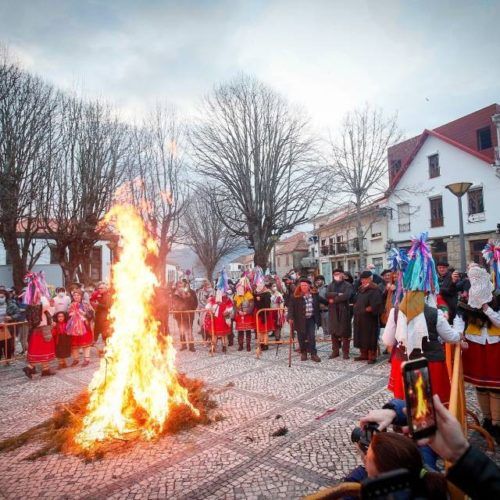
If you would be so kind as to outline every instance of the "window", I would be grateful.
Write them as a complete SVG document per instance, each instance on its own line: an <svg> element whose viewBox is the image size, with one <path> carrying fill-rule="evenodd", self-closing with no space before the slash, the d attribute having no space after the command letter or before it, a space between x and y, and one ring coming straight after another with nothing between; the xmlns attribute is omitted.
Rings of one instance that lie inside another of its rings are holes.
<svg viewBox="0 0 500 500"><path fill-rule="evenodd" d="M468 193L468 205L469 215L476 214L484 212L484 208L483 191L482 187L477 188L469 189Z"/></svg>
<svg viewBox="0 0 500 500"><path fill-rule="evenodd" d="M286 258L286 266L289 266L289 256L287 253Z"/></svg>
<svg viewBox="0 0 500 500"><path fill-rule="evenodd" d="M372 263L375 267L374 272L375 270L375 273L380 275L383 269L383 257L380 257L376 258L372 258Z"/></svg>
<svg viewBox="0 0 500 500"><path fill-rule="evenodd" d="M489 126L481 129L477 130L477 146L479 151L490 148L494 145L492 143L491 130Z"/></svg>
<svg viewBox="0 0 500 500"><path fill-rule="evenodd" d="M10 253L6 248L5 251L5 264L8 265L12 265L12 259Z"/></svg>
<svg viewBox="0 0 500 500"><path fill-rule="evenodd" d="M408 203L404 203L397 206L398 210L398 228L399 232L405 232L410 231L410 208Z"/></svg>
<svg viewBox="0 0 500 500"><path fill-rule="evenodd" d="M278 255L277 260L277 266L280 267L281 265L280 258Z"/></svg>
<svg viewBox="0 0 500 500"><path fill-rule="evenodd" d="M102 280L102 247L98 246L93 248L91 253L90 272L90 277L92 281L97 282Z"/></svg>
<svg viewBox="0 0 500 500"><path fill-rule="evenodd" d="M470 241L470 246L471 260L476 263L483 265L484 264L484 260L482 255L482 251L487 243L488 240L485 239L481 240Z"/></svg>
<svg viewBox="0 0 500 500"><path fill-rule="evenodd" d="M436 263L442 260L448 260L447 247L447 243L444 242L443 239L435 239L431 245L431 249L433 258Z"/></svg>
<svg viewBox="0 0 500 500"><path fill-rule="evenodd" d="M390 171L392 176L394 176L400 171L401 167L401 161L399 158L398 160L394 160L391 162Z"/></svg>
<svg viewBox="0 0 500 500"><path fill-rule="evenodd" d="M50 257L50 264L59 264L59 261L56 249L53 245L49 245Z"/></svg>
<svg viewBox="0 0 500 500"><path fill-rule="evenodd" d="M443 215L442 196L438 197L432 198L430 200L431 227L439 227L443 226Z"/></svg>
<svg viewBox="0 0 500 500"><path fill-rule="evenodd" d="M429 176L430 178L434 178L440 176L439 155L435 154L428 157L429 172Z"/></svg>

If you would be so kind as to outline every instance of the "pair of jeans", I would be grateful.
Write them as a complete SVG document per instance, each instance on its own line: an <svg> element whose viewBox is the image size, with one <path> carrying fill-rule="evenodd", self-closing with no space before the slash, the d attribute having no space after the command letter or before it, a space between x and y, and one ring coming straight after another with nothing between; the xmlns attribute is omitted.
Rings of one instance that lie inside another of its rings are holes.
<svg viewBox="0 0 500 500"><path fill-rule="evenodd" d="M299 345L301 353L305 353L308 352L312 355L317 354L315 336L316 327L316 323L314 317L306 318L305 327L305 331L298 332L298 337Z"/></svg>

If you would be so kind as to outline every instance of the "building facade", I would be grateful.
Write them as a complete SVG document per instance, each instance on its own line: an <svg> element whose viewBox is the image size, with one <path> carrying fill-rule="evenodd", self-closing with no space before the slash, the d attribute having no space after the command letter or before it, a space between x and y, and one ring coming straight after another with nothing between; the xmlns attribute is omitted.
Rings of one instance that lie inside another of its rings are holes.
<svg viewBox="0 0 500 500"><path fill-rule="evenodd" d="M308 234L304 232L299 232L277 242L274 251L274 270L279 276L283 276L293 269L299 271L303 269L303 259L308 256L309 251Z"/></svg>
<svg viewBox="0 0 500 500"><path fill-rule="evenodd" d="M489 238L499 238L497 231L500 223L500 161L498 150L500 131L500 106L495 104L432 130L425 130L421 135L390 148L388 154L390 173L390 188L387 203L393 215L389 220L388 243L409 248L411 236L427 230L432 251L435 259L447 259L451 265L458 268L460 263L459 214L457 197L445 187L454 183L464 182L471 183L471 187L462 199L467 261L481 262L481 252Z"/></svg>

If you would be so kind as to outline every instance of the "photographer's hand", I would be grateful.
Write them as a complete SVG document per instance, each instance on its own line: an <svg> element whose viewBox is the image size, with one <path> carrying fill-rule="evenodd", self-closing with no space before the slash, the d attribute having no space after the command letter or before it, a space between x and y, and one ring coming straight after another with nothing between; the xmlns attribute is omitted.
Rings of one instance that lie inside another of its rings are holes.
<svg viewBox="0 0 500 500"><path fill-rule="evenodd" d="M429 444L434 451L444 459L454 463L465 453L470 446L464 435L461 427L458 421L446 408L441 402L438 395L434 395L433 399L436 413L437 429L435 436L418 441L419 445Z"/></svg>
<svg viewBox="0 0 500 500"><path fill-rule="evenodd" d="M368 414L360 419L360 427L364 428L368 423L372 422L378 424L378 430L380 431L384 430L391 425L393 421L396 416L396 411L389 409L374 409L376 410L371 410Z"/></svg>

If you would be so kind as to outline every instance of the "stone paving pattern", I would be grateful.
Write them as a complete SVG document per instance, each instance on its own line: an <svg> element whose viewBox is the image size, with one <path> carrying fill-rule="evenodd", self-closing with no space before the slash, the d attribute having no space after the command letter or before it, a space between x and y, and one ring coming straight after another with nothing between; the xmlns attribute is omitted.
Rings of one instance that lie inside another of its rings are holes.
<svg viewBox="0 0 500 500"><path fill-rule="evenodd" d="M288 368L288 349L272 347L256 360L254 353L239 353L232 347L226 356L219 352L211 357L205 347L199 346L196 353L178 352L177 367L192 377L204 379L215 392L214 397L219 405L217 412L224 418L218 422L149 443L137 443L125 452L106 457L101 461L87 463L73 456L53 455L31 462L22 459L37 447L32 444L13 452L0 454L0 498L95 499L157 499L172 498L185 499L220 498L253 499L298 498L334 483L360 462L354 446L350 443L350 433L360 416L373 408L381 407L391 396L386 388L389 366L384 356L376 365L338 359L328 361L329 347L325 342L320 348L321 363L301 362L294 352L292 368ZM10 367L0 366L0 439L21 432L51 416L55 403L69 401L87 385L99 362L94 358L90 366L63 370L53 377L29 381L21 371L23 363L19 361ZM285 436L273 437L272 433L284 425L289 430ZM468 389L468 398L475 409L474 391Z"/></svg>

